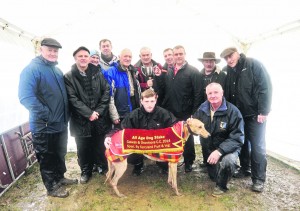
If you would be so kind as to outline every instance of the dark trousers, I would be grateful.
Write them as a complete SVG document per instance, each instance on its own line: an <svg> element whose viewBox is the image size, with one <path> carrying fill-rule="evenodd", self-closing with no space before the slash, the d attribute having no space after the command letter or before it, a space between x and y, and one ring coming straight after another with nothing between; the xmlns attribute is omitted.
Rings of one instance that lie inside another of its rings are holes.
<svg viewBox="0 0 300 211"><path fill-rule="evenodd" d="M235 153L230 153L223 156L221 158L217 163L218 164L212 165L208 164L207 168L208 170L209 177L217 183L215 184L225 190L228 190L227 185L233 174L238 166L237 164L238 152L233 152Z"/></svg>
<svg viewBox="0 0 300 211"><path fill-rule="evenodd" d="M93 134L92 137L75 137L75 139L77 147L77 153L79 164L82 174L86 174L90 176L92 173L92 169L94 164L99 165L97 166L107 167L107 161L105 155L105 151L104 140L105 136L104 134L100 135L96 134Z"/></svg>
<svg viewBox="0 0 300 211"><path fill-rule="evenodd" d="M210 154L208 148L209 150L209 143L207 141L200 137L200 142L202 150L200 151L202 151L203 161L204 164L207 164L207 160Z"/></svg>
<svg viewBox="0 0 300 211"><path fill-rule="evenodd" d="M184 163L192 165L194 161L196 156L195 151L194 140L194 136L192 135L191 134L185 144L184 149L183 155L184 159Z"/></svg>
<svg viewBox="0 0 300 211"><path fill-rule="evenodd" d="M63 178L66 171L65 158L67 151L67 146L68 134L67 129L65 131L58 133L49 134L45 133L33 133L32 136L33 140L33 144L38 161L40 165L40 171L43 182L45 186L48 191L52 191L55 186L59 180Z"/></svg>
<svg viewBox="0 0 300 211"><path fill-rule="evenodd" d="M251 167L252 179L253 181L258 180L265 182L266 178L266 171L267 163L266 152L265 131L266 127L266 123L258 123L256 117L254 118L248 118L250 119L245 118L245 143L242 148L240 156L240 163L242 168L245 169Z"/></svg>

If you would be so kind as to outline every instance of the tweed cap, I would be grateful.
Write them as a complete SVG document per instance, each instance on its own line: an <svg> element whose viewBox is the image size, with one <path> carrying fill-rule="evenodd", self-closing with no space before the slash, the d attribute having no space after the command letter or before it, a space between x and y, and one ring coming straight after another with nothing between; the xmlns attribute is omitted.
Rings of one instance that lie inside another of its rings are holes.
<svg viewBox="0 0 300 211"><path fill-rule="evenodd" d="M229 47L229 48L224 49L220 55L221 58L224 58L230 55L235 52L238 52L237 48L233 47Z"/></svg>
<svg viewBox="0 0 300 211"><path fill-rule="evenodd" d="M56 40L52 38L46 38L42 40L41 45L42 46L46 46L58 48L62 48L61 44Z"/></svg>

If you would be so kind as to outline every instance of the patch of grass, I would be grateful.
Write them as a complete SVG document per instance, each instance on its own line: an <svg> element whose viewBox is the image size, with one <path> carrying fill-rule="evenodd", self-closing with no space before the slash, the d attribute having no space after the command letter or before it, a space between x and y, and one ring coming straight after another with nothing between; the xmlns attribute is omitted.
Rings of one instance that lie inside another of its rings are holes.
<svg viewBox="0 0 300 211"><path fill-rule="evenodd" d="M221 197L220 196L220 201L224 204L226 208L230 209L230 210L235 207L235 204L232 197L229 195L225 195Z"/></svg>

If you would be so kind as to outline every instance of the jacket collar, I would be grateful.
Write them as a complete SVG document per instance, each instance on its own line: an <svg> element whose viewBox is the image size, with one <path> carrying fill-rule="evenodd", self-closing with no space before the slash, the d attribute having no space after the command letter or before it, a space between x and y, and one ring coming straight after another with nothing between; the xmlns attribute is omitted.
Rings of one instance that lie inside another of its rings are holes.
<svg viewBox="0 0 300 211"><path fill-rule="evenodd" d="M49 60L45 59L41 54L40 56L36 57L46 64L50 66L54 66L58 64L57 60L56 62L47 61Z"/></svg>
<svg viewBox="0 0 300 211"><path fill-rule="evenodd" d="M92 64L88 64L88 69L86 71L86 75L89 77L91 77L99 72L100 72L100 68L99 70L98 67ZM71 72L72 72L78 77L82 76L81 75L79 70L76 64L77 63L73 64L71 68Z"/></svg>
<svg viewBox="0 0 300 211"><path fill-rule="evenodd" d="M206 113L209 117L210 115L210 106L211 106L208 100L207 100L202 104L201 105L199 109ZM222 112L227 110L226 100L224 96L222 99L222 103L221 105L216 112Z"/></svg>
<svg viewBox="0 0 300 211"><path fill-rule="evenodd" d="M214 70L211 74L217 73L215 74L220 74L221 70L221 68L220 67L216 65ZM205 70L204 67L201 71L202 74L205 74Z"/></svg>

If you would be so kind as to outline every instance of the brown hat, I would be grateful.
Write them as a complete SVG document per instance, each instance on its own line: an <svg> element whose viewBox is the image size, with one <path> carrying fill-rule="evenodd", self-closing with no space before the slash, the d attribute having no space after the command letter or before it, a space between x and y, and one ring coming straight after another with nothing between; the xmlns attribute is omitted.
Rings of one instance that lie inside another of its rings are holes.
<svg viewBox="0 0 300 211"><path fill-rule="evenodd" d="M221 60L220 59L216 59L215 53L213 52L204 52L203 54L203 58L198 58L198 60L202 62L204 60L215 60L215 63L219 63Z"/></svg>
<svg viewBox="0 0 300 211"><path fill-rule="evenodd" d="M58 48L62 48L61 44L56 40L52 38L46 38L41 41L41 46L46 46Z"/></svg>
<svg viewBox="0 0 300 211"><path fill-rule="evenodd" d="M230 55L235 52L238 52L237 48L233 47L228 47L230 48L226 48L225 51L224 49L220 55L221 58L224 58Z"/></svg>

